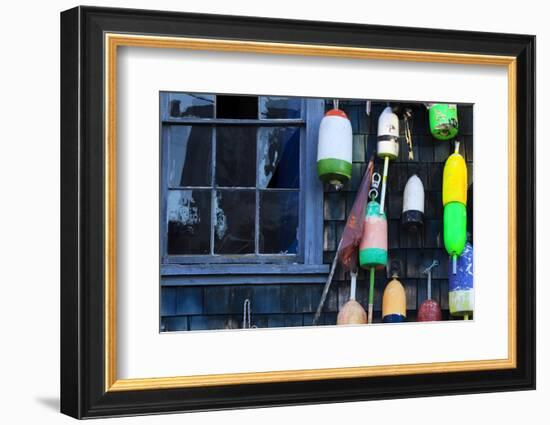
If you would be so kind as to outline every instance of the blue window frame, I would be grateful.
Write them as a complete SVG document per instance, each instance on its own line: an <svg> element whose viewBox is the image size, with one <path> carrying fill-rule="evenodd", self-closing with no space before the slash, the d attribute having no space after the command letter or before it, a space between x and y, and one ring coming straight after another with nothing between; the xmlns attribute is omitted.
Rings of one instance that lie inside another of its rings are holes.
<svg viewBox="0 0 550 425"><path fill-rule="evenodd" d="M323 189L316 175L316 149L319 124L324 112L324 100L287 97L214 95L208 94L160 92L161 135L161 187L160 216L161 272L163 285L294 282L298 283L321 282L328 270L322 263Z"/></svg>

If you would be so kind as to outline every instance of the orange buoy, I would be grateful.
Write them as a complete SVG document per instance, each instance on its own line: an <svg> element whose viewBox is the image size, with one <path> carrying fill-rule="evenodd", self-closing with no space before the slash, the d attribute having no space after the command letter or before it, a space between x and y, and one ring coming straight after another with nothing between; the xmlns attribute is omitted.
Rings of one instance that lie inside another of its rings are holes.
<svg viewBox="0 0 550 425"><path fill-rule="evenodd" d="M360 324L367 324L367 315L365 310L360 303L355 300L350 299L350 300L346 302L339 312L337 318L337 325Z"/></svg>
<svg viewBox="0 0 550 425"><path fill-rule="evenodd" d="M344 304L340 310L337 317L337 325L358 324L367 324L367 314L365 310L360 303L356 301L356 291L357 273L351 273L350 299Z"/></svg>

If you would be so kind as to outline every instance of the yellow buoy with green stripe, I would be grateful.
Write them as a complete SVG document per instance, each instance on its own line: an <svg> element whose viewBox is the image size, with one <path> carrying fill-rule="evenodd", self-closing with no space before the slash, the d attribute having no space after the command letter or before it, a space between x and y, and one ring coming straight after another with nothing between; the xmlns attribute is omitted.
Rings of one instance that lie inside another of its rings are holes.
<svg viewBox="0 0 550 425"><path fill-rule="evenodd" d="M443 219L444 227L443 232L445 248L452 260L452 273L456 274L456 263L457 259L463 252L466 242L466 229L467 177L467 168L464 158L458 153L459 143L455 143L455 152L449 156L444 167L443 178L443 191L442 195L444 210L444 215Z"/></svg>

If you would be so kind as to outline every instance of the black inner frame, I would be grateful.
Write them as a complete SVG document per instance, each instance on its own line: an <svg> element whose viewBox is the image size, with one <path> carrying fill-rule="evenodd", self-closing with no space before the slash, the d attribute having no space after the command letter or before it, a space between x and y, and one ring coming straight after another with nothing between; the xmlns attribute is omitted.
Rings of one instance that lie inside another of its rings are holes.
<svg viewBox="0 0 550 425"><path fill-rule="evenodd" d="M535 36L304 21L106 8L78 7L62 13L61 28L61 137L62 141L61 156L61 247L61 412L81 418L266 406L303 404L531 389L535 387L535 42ZM517 369L502 370L278 383L159 390L104 392L104 221L103 70L105 32L109 32L346 46L514 56L517 60L517 268L517 349Z"/></svg>

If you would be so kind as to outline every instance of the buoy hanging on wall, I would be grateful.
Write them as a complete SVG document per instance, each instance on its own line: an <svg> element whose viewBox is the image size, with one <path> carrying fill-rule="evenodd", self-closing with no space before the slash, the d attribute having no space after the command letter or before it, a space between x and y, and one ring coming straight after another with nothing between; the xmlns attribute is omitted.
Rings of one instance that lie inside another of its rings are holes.
<svg viewBox="0 0 550 425"><path fill-rule="evenodd" d="M385 267L387 263L387 222L385 214L380 209L380 204L373 200L367 203L363 237L360 244L360 249L359 256L360 266L364 268L372 268Z"/></svg>
<svg viewBox="0 0 550 425"><path fill-rule="evenodd" d="M391 281L386 286L383 293L382 304L382 322L387 323L404 322L406 319L406 295L404 287L398 279L397 281L397 275L394 274Z"/></svg>
<svg viewBox="0 0 550 425"><path fill-rule="evenodd" d="M360 303L356 301L356 290L357 274L352 272L351 277L350 298L342 307L338 313L337 318L337 325L358 324L367 324L367 314L364 309Z"/></svg>
<svg viewBox="0 0 550 425"><path fill-rule="evenodd" d="M456 265L457 257L461 255L466 242L466 220L467 184L467 171L466 164L463 157L458 153L459 143L455 143L455 152L449 156L445 164L443 175L443 192L442 196L444 209L444 244L446 249L452 260L452 274L456 273Z"/></svg>
<svg viewBox="0 0 550 425"><path fill-rule="evenodd" d="M434 260L431 265L424 270L424 273L428 275L427 282L427 299L423 301L418 310L417 321L421 322L430 321L441 321L442 317L441 309L438 302L432 298L431 283L432 283L431 278L433 268L439 265L439 261Z"/></svg>
<svg viewBox="0 0 550 425"><path fill-rule="evenodd" d="M424 188L421 179L415 174L409 178L405 186L403 198L403 207L401 220L404 227L409 228L418 228L423 226L424 222L424 205L425 197Z"/></svg>
<svg viewBox="0 0 550 425"><path fill-rule="evenodd" d="M393 112L391 107L387 106L380 115L378 120L377 139L377 154L380 158L384 158L388 157L389 159L394 160L399 156L399 145L398 141L399 137L399 120L397 115Z"/></svg>
<svg viewBox="0 0 550 425"><path fill-rule="evenodd" d="M433 104L429 106L429 122L431 134L438 140L448 140L454 138L458 133L458 123L457 104Z"/></svg>
<svg viewBox="0 0 550 425"><path fill-rule="evenodd" d="M380 208L383 213L385 205L386 186L389 164L389 160L395 160L399 154L399 145L398 141L399 137L399 119L390 106L387 106L382 112L378 119L377 142L377 156L384 159L384 163L380 201Z"/></svg>
<svg viewBox="0 0 550 425"><path fill-rule="evenodd" d="M345 112L336 108L327 112L321 121L319 133L317 160L317 170L319 178L324 182L331 184L338 190L351 178L352 170L352 126Z"/></svg>
<svg viewBox="0 0 550 425"><path fill-rule="evenodd" d="M450 314L456 316L463 316L466 321L474 313L474 298L473 275L473 248L470 243L466 243L464 250L458 259L455 274L449 273L449 306Z"/></svg>
<svg viewBox="0 0 550 425"><path fill-rule="evenodd" d="M367 324L367 314L361 304L355 300L350 300L345 303L345 304L338 313L337 320L337 325L362 324Z"/></svg>
<svg viewBox="0 0 550 425"><path fill-rule="evenodd" d="M375 272L376 268L382 268L386 266L388 257L388 243L387 220L378 202L371 200L367 205L366 209L363 236L360 244L359 261L362 268L370 269L369 301L368 310L368 323L372 323L373 313L374 283Z"/></svg>

